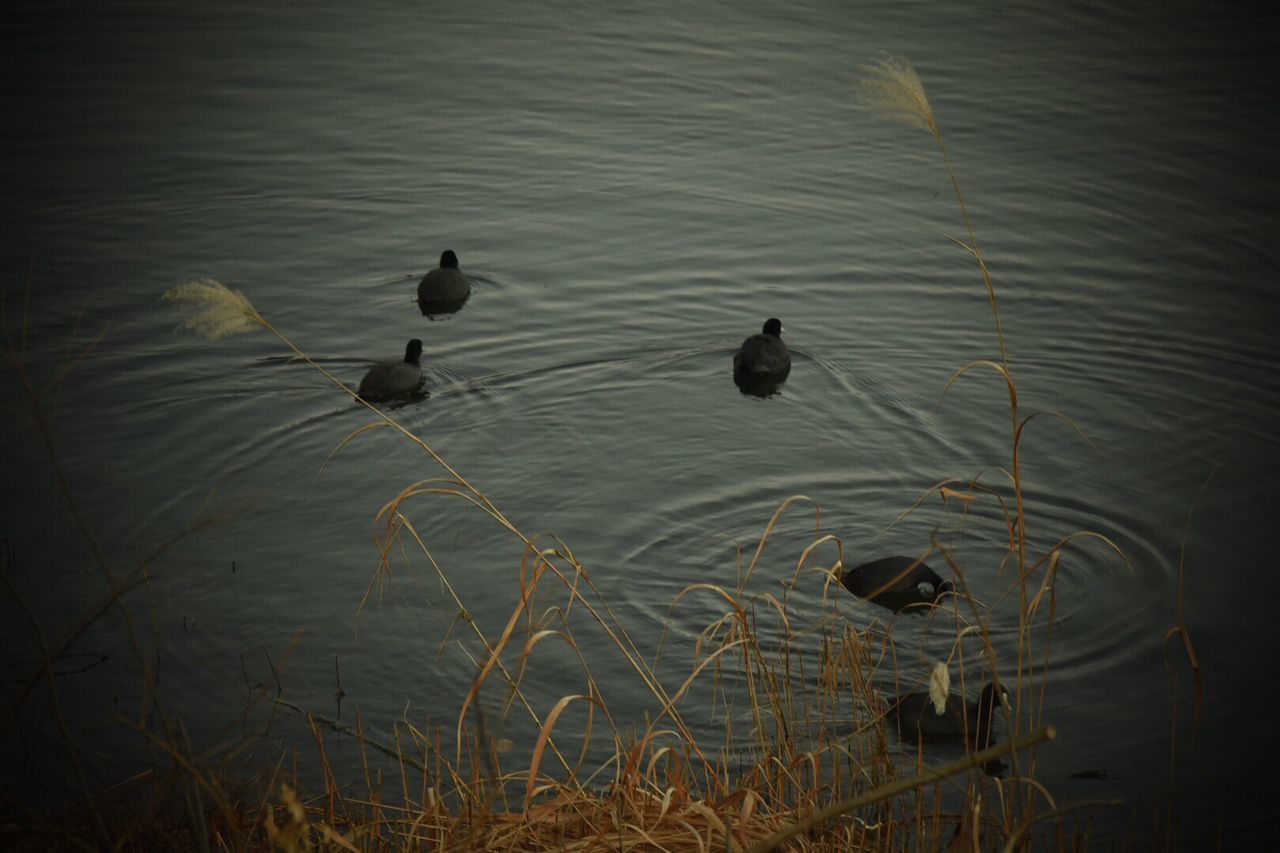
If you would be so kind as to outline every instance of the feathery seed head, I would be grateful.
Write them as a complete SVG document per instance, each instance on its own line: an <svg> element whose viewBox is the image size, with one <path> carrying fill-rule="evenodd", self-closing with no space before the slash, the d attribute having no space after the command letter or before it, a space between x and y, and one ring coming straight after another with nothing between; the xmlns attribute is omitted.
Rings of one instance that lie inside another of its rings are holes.
<svg viewBox="0 0 1280 853"><path fill-rule="evenodd" d="M164 293L163 300L178 303L180 323L181 327L192 329L206 338L215 339L230 334L255 330L265 326L265 321L241 291L233 291L214 279L199 279L175 286Z"/></svg>
<svg viewBox="0 0 1280 853"><path fill-rule="evenodd" d="M934 666L930 676L929 694L937 715L941 716L945 711L947 697L949 693L949 672L946 663L940 662Z"/></svg>
<svg viewBox="0 0 1280 853"><path fill-rule="evenodd" d="M854 80L861 105L876 118L919 126L937 136L939 132L932 108L925 94L922 82L908 60L899 56L885 55L875 64L858 66L863 75Z"/></svg>

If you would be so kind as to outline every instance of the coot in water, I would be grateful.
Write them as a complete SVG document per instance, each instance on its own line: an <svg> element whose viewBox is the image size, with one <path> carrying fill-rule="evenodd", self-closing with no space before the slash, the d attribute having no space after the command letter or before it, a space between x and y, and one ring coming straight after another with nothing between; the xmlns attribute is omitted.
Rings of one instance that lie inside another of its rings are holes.
<svg viewBox="0 0 1280 853"><path fill-rule="evenodd" d="M791 356L786 344L781 340L782 324L777 318L770 318L764 324L761 333L752 335L745 339L733 359L734 381L743 392L763 397L773 393L788 376L791 366Z"/></svg>
<svg viewBox="0 0 1280 853"><path fill-rule="evenodd" d="M459 264L456 254L451 250L445 250L440 257L439 267L426 273L417 287L417 298L424 314L448 313L458 310L470 295L472 285L468 278L459 268Z"/></svg>
<svg viewBox="0 0 1280 853"><path fill-rule="evenodd" d="M888 556L848 569L841 577L842 584L854 595L897 612L908 610L923 613L944 594L956 592L951 581L942 579L935 571L918 559L906 556Z"/></svg>
<svg viewBox="0 0 1280 853"><path fill-rule="evenodd" d="M1008 693L994 681L983 687L976 702L968 702L956 695L947 695L943 713L939 714L928 693L909 693L898 698L893 706L892 711L899 724L899 730L903 739L912 739L918 736L925 741L961 740L966 738L966 722L968 740L976 750L984 749L994 741L992 726L996 704L1007 705Z"/></svg>
<svg viewBox="0 0 1280 853"><path fill-rule="evenodd" d="M410 392L416 389L422 382L420 359L422 348L422 341L416 338L408 341L403 359L380 362L371 367L361 381L359 388L359 395L367 400L381 400Z"/></svg>

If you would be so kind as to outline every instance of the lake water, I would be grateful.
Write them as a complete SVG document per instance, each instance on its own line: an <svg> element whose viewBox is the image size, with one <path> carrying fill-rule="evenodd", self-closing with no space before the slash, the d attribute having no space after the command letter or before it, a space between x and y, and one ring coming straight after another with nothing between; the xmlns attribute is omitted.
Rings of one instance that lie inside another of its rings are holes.
<svg viewBox="0 0 1280 853"><path fill-rule="evenodd" d="M856 106L856 67L891 51L912 60L929 94L997 289L1022 411L1060 411L1089 436L1047 417L1029 426L1023 456L1033 551L1083 528L1110 536L1127 552L1131 570L1096 540L1065 551L1045 715L1061 738L1041 751L1037 776L1060 802L1120 798L1127 805L1097 812L1094 833L1149 840L1156 805L1172 794L1180 840L1261 838L1276 740L1266 703L1274 673L1267 511L1279 472L1280 381L1275 348L1274 12L1254 19L1196 4L1023 4L1001 11L948 3L655 3L629 8L562 0L309 8L236 4L27 4L7 14L3 204L5 320L16 334L28 303L27 367L41 385L58 376L70 340L103 339L46 399L60 466L88 526L121 578L211 502L239 511L167 550L130 603L138 644L158 661L161 699L203 745L236 732L250 689L279 664L286 700L334 717L335 660L345 692L341 713L385 737L396 719L453 721L475 671L465 625L420 553L361 609L377 567L375 513L406 486L442 471L386 430L333 449L371 418L265 333L205 341L182 329L160 294L179 282L209 276L243 292L273 324L340 379L356 384L370 359L393 357L420 336L429 398L393 411L529 534L554 534L571 547L644 654L664 645L671 690L693 662L692 639L718 611L709 599L669 605L690 582L736 583L734 542L753 547L773 512L791 494L810 497L851 561L920 550L957 519L935 498L891 531L884 529L938 481L1009 464L1009 419L1001 382L988 370L962 378L935 409L948 376L970 360L999 357L989 303L972 259L951 241L964 227L937 148L926 131L877 121ZM8 577L52 639L106 592L75 526L13 370L0 379ZM404 507L479 626L496 635L518 598L521 543L456 498L422 496ZM89 743L92 778L105 784L152 760L115 720L142 700L135 653L115 615L85 633L64 668L108 660L59 683L75 733ZM47 700L37 691L4 726L5 797L60 798L69 783ZM731 352L770 315L782 318L796 364L777 396L743 396L730 381ZM448 247L477 284L463 311L433 322L416 310L414 285ZM971 587L994 602L1010 585L998 568L1003 533L986 509L956 547ZM814 525L812 502L786 513L758 571L764 587L790 575ZM1203 711L1193 728L1191 675L1172 628L1183 526L1206 479L1186 542L1186 623L1203 667ZM15 685L33 673L39 648L21 605L4 595L4 668ZM641 715L654 701L621 660L596 650L593 669L611 706ZM525 686L542 710L583 687L579 670L555 662ZM993 610L999 648L1010 650L1009 599ZM883 612L846 598L846 618L862 626ZM279 736L306 748L297 720L280 721ZM528 742L516 713L501 734ZM1107 780L1071 778L1104 766Z"/></svg>

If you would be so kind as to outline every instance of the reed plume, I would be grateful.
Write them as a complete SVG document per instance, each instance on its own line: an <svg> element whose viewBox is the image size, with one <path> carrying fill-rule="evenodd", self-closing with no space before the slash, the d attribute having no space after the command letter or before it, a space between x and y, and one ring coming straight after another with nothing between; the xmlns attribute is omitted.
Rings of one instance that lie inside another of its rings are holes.
<svg viewBox="0 0 1280 853"><path fill-rule="evenodd" d="M950 676L946 663L938 662L934 667L931 673L929 687L929 693L931 701L935 709L935 713L940 716L945 712L947 699L950 691Z"/></svg>
<svg viewBox="0 0 1280 853"><path fill-rule="evenodd" d="M885 54L877 63L857 66L864 76L855 78L854 83L861 105L875 118L921 127L929 131L941 153L968 233L968 242L955 241L972 254L977 262L992 308L1000 353L1000 364L1007 377L1010 368L1002 321L997 304L995 290L983 257L956 174L931 105L925 93L922 81L909 61L902 57ZM1017 426L1016 396L1011 393L1011 412L1015 431Z"/></svg>
<svg viewBox="0 0 1280 853"><path fill-rule="evenodd" d="M860 65L859 69L865 75L854 80L860 102L874 117L925 128L937 138L940 134L932 108L925 94L922 82L909 61L901 57L887 55L873 65Z"/></svg>
<svg viewBox="0 0 1280 853"><path fill-rule="evenodd" d="M206 338L215 339L229 335L268 327L266 322L240 290L232 290L214 279L198 279L175 286L163 294L163 300L177 303L181 327L191 329Z"/></svg>

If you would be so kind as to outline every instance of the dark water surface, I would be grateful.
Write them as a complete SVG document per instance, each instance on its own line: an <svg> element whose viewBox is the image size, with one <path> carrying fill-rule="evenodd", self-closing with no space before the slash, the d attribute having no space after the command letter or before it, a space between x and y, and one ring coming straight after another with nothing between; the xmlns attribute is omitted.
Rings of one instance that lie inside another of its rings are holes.
<svg viewBox="0 0 1280 853"><path fill-rule="evenodd" d="M1280 377L1275 350L1274 16L1241 19L1186 3L1125 11L1087 4L1030 4L1002 13L948 3L748 3L585 4L581 3L285 8L206 3L172 7L35 4L7 14L2 153L5 320L17 330L29 286L28 368L41 384L57 376L71 335L103 340L63 383L51 412L59 463L87 523L121 576L213 501L248 505L168 552L131 610L141 646L158 652L161 698L203 744L236 729L249 689L282 660L286 699L332 717L335 655L346 694L342 712L385 736L395 720L455 719L479 650L459 625L438 654L457 611L423 558L358 612L376 569L374 514L402 488L440 470L385 430L329 453L370 418L264 333L206 341L180 329L160 294L180 281L209 276L243 291L278 328L345 382L422 337L428 399L394 412L528 531L568 542L647 655L667 624L666 652L687 671L692 637L718 612L704 600L668 611L673 595L692 582L735 583L734 540L750 546L788 495L811 497L853 561L926 548L931 530L957 523L935 499L887 534L881 531L935 482L1009 464L1009 420L999 380L989 371L961 379L935 411L945 380L967 361L998 356L989 305L971 258L949 240L964 228L937 149L925 131L876 122L855 106L854 67L888 50L911 58L926 85L999 293L1022 410L1058 410L1087 433L1091 446L1054 418L1035 421L1023 446L1031 530L1038 552L1079 528L1100 532L1124 547L1131 569L1095 540L1065 552L1045 716L1062 735L1041 753L1038 775L1059 800L1124 798L1094 830L1149 837L1156 800L1172 792L1182 840L1258 834L1276 741L1265 704L1274 674L1269 509L1277 476ZM8 577L52 637L105 592L66 506L12 370L0 382ZM517 599L521 544L456 499L424 497L406 508L479 626L496 634ZM110 659L59 684L75 730L93 743L94 778L113 782L143 758L112 718L137 710L141 687L125 627L115 615L88 630L74 651ZM29 706L4 734L5 796L60 797L67 779L48 709ZM768 316L782 317L796 363L781 393L764 401L739 394L728 375L732 350ZM1186 621L1205 674L1202 717L1193 732L1190 675L1176 646L1177 702L1165 666L1186 514L1212 471L1186 540ZM460 314L429 322L412 303L415 280L451 247L477 286ZM1003 530L981 511L959 546L969 583L994 602L1009 584L997 571ZM765 586L789 575L814 523L808 503L788 513L759 570ZM39 647L15 597L4 596L4 671L13 684L31 674ZM612 708L651 709L653 699L622 663L601 652L593 667ZM570 660L526 686L541 711L584 686ZM992 608L1001 650L1011 651L1010 598ZM878 613L846 598L846 618L863 625ZM1177 704L1178 761L1170 782L1170 738ZM1103 782L1069 778L1095 766L1109 769Z"/></svg>

